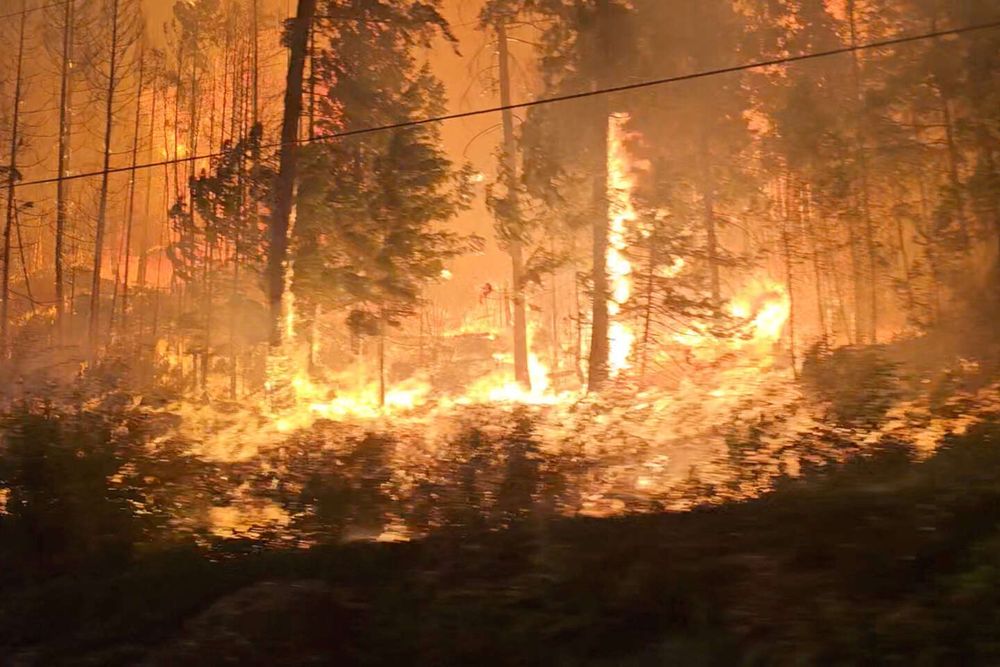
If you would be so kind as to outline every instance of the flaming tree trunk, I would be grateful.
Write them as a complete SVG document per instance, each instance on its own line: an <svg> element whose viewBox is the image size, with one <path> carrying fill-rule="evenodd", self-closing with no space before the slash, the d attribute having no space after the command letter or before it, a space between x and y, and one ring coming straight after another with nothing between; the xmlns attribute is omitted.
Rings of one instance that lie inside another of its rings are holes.
<svg viewBox="0 0 1000 667"><path fill-rule="evenodd" d="M269 227L269 242L267 276L270 317L270 340L272 347L281 343L281 314L284 285L284 268L286 261L289 228L293 204L299 124L302 111L303 78L311 23L315 12L316 0L298 0L297 15L291 24L288 42L290 51L286 81L279 167L279 171L275 184L274 207Z"/></svg>
<svg viewBox="0 0 1000 667"><path fill-rule="evenodd" d="M509 251L512 262L514 326L514 352L515 378L518 384L530 391L531 384L528 360L527 337L527 322L524 291L524 269L522 240L519 236L521 231L519 203L517 191L518 185L516 147L513 125L513 113L508 107L503 112L504 155L507 181L508 213L512 218L514 237L509 240ZM499 70L501 103L505 108L511 104L508 44L505 24L501 21L497 26L497 35L499 46Z"/></svg>
<svg viewBox="0 0 1000 667"><path fill-rule="evenodd" d="M588 391L599 391L609 377L609 329L610 321L608 301L610 297L607 264L609 224L608 175L607 159L609 139L608 107L602 96L595 100L595 123L600 122L602 128L594 162L593 195L594 209L592 251L592 280L593 302L591 344L588 368Z"/></svg>

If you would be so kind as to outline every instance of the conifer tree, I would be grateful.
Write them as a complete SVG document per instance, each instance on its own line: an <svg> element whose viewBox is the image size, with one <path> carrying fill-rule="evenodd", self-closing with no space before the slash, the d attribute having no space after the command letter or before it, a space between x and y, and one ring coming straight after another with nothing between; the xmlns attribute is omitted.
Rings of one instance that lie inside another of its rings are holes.
<svg viewBox="0 0 1000 667"><path fill-rule="evenodd" d="M425 124L312 145L304 151L294 238L294 293L306 313L315 302L345 310L347 324L354 335L376 338L378 345L379 399L385 401L385 345L388 331L416 313L424 285L441 277L446 259L468 248L468 240L442 228L467 202L469 173L454 166L444 154L438 127ZM319 101L317 123L321 132L401 123L442 113L445 88L425 67L419 66L412 52L414 45L425 44L436 32L451 37L446 24L431 4L371 1L354 5L350 21L333 20L319 33L316 72L327 94ZM337 17L336 7L327 16Z"/></svg>

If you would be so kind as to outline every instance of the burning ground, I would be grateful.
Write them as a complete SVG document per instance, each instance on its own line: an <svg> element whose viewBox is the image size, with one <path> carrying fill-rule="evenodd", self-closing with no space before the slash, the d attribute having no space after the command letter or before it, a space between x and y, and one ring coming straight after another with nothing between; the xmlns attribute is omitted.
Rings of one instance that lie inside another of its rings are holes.
<svg viewBox="0 0 1000 667"><path fill-rule="evenodd" d="M670 494L663 483L670 456L650 456L651 432L628 427L644 407L614 409L615 424L586 414L592 405L564 411L558 456L552 446L551 407L470 408L452 418L466 423L428 452L405 425L319 422L251 458L224 463L191 457L177 438L150 446L154 418L121 404L119 411L20 414L9 422L4 478L12 486L2 524L4 559L17 565L0 576L0 647L13 664L217 664L220 659L286 664L336 660L357 664L552 664L732 663L750 654L775 663L882 660L987 663L994 659L997 531L1000 490L996 390L967 363L936 389L908 399L897 396L878 421L842 405L840 418L795 437L787 429L788 406L746 417L742 439L729 431L727 453ZM781 460L803 462L796 477L778 474ZM586 436L593 436L589 452L568 453ZM617 519L579 516L587 511L624 513ZM695 510L663 513L663 505L696 506ZM42 440L48 443L44 461L31 457ZM43 492L42 479L47 504L34 505L30 491Z"/></svg>

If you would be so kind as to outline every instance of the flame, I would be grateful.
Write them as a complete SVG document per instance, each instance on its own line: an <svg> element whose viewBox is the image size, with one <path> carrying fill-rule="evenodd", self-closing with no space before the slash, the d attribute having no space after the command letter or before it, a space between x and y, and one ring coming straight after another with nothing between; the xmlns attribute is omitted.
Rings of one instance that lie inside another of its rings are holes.
<svg viewBox="0 0 1000 667"><path fill-rule="evenodd" d="M751 280L740 293L732 297L725 310L735 322L735 328L724 336L715 335L704 325L696 323L673 335L674 342L690 349L697 359L714 359L733 352L757 351L759 357L769 356L775 344L780 341L789 318L791 305L790 298L784 285L766 276L758 276Z"/></svg>
<svg viewBox="0 0 1000 667"><path fill-rule="evenodd" d="M625 253L627 248L629 227L638 219L631 199L635 184L630 170L631 162L624 143L626 137L625 126L629 119L628 114L614 114L609 117L607 170L608 174L608 193L610 217L606 261L610 284L609 314L612 318L609 328L609 368L611 376L615 377L631 366L629 360L636 335L628 323L615 318L620 315L622 306L630 299L632 288L632 267Z"/></svg>
<svg viewBox="0 0 1000 667"><path fill-rule="evenodd" d="M528 325L528 345L529 353L528 360L531 389L526 389L515 380L511 371L512 357L508 354L498 354L493 357L503 368L475 382L459 397L452 402L461 405L497 403L502 404L553 405L569 399L571 392L556 394L552 392L549 367L532 351L536 326L533 322Z"/></svg>
<svg viewBox="0 0 1000 667"><path fill-rule="evenodd" d="M766 276L758 276L749 283L740 294L731 299L728 308L730 315L741 321L739 335L729 338L729 344L737 349L755 348L765 353L769 353L782 336L790 315L791 302L786 286Z"/></svg>

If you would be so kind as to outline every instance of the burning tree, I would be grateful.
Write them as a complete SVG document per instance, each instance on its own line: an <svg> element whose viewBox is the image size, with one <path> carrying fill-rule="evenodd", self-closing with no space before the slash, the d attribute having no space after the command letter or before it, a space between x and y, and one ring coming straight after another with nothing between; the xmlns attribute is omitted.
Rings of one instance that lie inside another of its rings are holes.
<svg viewBox="0 0 1000 667"><path fill-rule="evenodd" d="M528 114L523 140L526 146L526 177L530 190L543 201L557 200L566 194L558 192L560 185L588 180L590 188L591 269L589 282L593 304L588 369L588 385L593 390L599 390L609 375L611 289L608 274L608 246L610 217L608 164L610 117L617 109L609 98L600 95L561 107L535 107ZM532 9L548 21L542 40L541 67L546 96L572 93L609 86L613 72L625 70L636 50L633 14L626 4L611 0L571 3L560 0L547 0L532 4Z"/></svg>
<svg viewBox="0 0 1000 667"><path fill-rule="evenodd" d="M469 173L454 167L443 151L438 127L423 124L312 145L304 154L295 230L293 290L298 304L307 314L319 303L347 310L346 322L354 335L378 339L379 403L386 402L385 341L388 331L416 313L424 284L442 276L444 260L469 248L470 239L439 228L467 203ZM379 124L398 124L442 113L444 93L441 83L415 61L411 48L428 41L437 31L449 35L446 25L436 11L424 5L373 2L356 10L355 21L333 22L318 35L327 42L316 55L315 67L327 88L319 104L318 126L325 131L349 131Z"/></svg>

